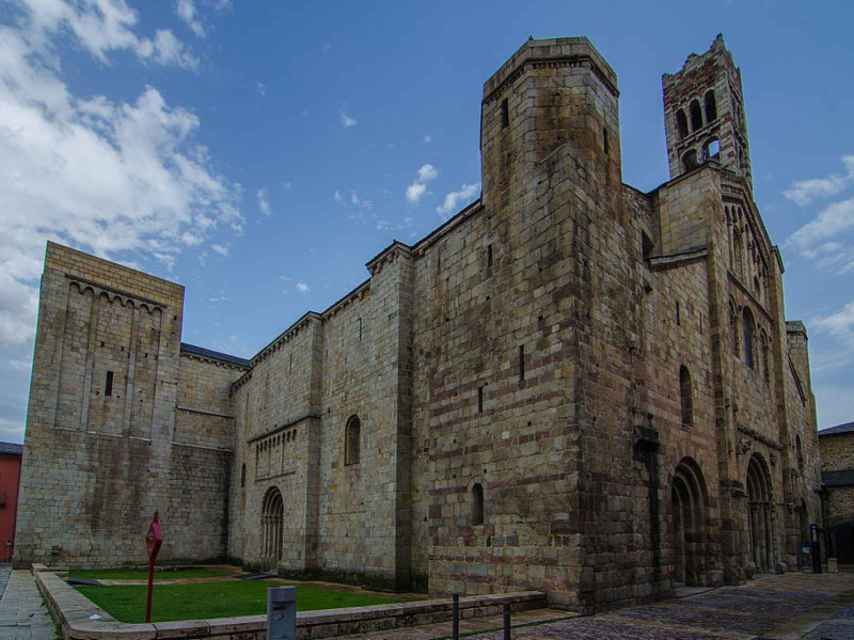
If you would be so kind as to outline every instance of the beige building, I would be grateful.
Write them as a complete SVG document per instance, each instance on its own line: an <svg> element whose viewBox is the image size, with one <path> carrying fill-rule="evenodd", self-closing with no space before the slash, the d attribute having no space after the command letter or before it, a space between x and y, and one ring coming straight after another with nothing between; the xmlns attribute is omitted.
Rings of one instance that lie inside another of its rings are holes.
<svg viewBox="0 0 854 640"><path fill-rule="evenodd" d="M46 255L24 459L16 560L109 566L144 559L139 539L148 513L159 508L168 534L161 556L167 560L226 557L278 571L437 592L487 593L521 589L546 590L553 603L587 610L659 597L679 584L714 585L795 567L807 525L820 521L817 439L805 327L783 318L783 263L753 200L749 146L740 73L719 36L705 54L691 55L677 73L662 77L670 180L648 194L622 183L618 77L585 37L527 41L484 85L481 113L482 197L412 246L395 241L367 263L369 278L323 312L307 312L248 361L181 343L183 288L51 243Z"/></svg>

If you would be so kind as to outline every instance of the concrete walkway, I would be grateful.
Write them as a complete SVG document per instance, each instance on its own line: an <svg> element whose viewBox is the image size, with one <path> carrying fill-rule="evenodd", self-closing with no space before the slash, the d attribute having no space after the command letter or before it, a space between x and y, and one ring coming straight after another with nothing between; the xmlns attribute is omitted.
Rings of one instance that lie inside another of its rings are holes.
<svg viewBox="0 0 854 640"><path fill-rule="evenodd" d="M0 588L3 593L0 603L0 640L53 640L56 636L56 629L38 590L33 577L29 571L11 570L9 565L0 566Z"/></svg>

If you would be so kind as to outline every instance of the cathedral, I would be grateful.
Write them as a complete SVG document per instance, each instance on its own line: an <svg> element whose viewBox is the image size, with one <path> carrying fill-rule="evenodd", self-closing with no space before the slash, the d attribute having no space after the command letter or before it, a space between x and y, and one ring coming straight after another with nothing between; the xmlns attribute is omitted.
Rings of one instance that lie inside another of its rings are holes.
<svg viewBox="0 0 854 640"><path fill-rule="evenodd" d="M663 105L670 179L647 194L622 182L618 75L585 37L526 41L484 84L481 108L482 195L414 245L395 241L367 262L368 279L323 311L308 311L248 360L181 342L184 287L50 242L44 264L22 474L14 561L55 566L113 566L145 562L142 538L152 512L159 510L165 533L162 561L229 560L295 577L321 578L410 591L476 594L525 590L546 591L551 605L589 611L664 597L678 587L736 584L760 573L798 570L810 524L820 523L818 450L806 327L784 318L783 259L765 227L752 191L750 148L740 72L720 35L703 55L690 54L680 70L663 76Z"/></svg>

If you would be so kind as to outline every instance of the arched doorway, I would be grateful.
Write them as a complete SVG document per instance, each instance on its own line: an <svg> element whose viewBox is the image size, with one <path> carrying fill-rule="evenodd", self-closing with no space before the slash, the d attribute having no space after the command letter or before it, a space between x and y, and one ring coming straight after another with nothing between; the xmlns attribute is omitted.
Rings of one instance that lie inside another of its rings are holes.
<svg viewBox="0 0 854 640"><path fill-rule="evenodd" d="M675 585L703 586L706 566L706 490L703 477L698 465L693 460L686 458L676 467L671 484L671 541L673 572L672 579Z"/></svg>
<svg viewBox="0 0 854 640"><path fill-rule="evenodd" d="M749 462L747 474L748 506L748 520L750 556L758 572L769 572L772 568L772 542L773 538L772 525L772 495L770 477L763 459L758 454L754 454Z"/></svg>
<svg viewBox="0 0 854 640"><path fill-rule="evenodd" d="M271 487L265 494L262 507L262 540L261 553L263 564L270 568L275 568L281 560L282 556L283 514L283 502L281 492L275 487Z"/></svg>

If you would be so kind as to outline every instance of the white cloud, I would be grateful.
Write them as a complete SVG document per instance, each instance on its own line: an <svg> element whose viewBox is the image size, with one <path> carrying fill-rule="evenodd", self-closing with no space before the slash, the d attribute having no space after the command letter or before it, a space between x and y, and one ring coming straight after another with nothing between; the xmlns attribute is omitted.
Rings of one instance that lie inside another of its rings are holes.
<svg viewBox="0 0 854 640"><path fill-rule="evenodd" d="M438 175L438 171L432 164L424 164L417 170L417 176L414 182L409 185L406 190L406 198L410 203L417 204L427 192L427 183L435 179Z"/></svg>
<svg viewBox="0 0 854 640"><path fill-rule="evenodd" d="M233 8L233 4L232 0L213 0L213 5L216 11L222 12L229 11Z"/></svg>
<svg viewBox="0 0 854 640"><path fill-rule="evenodd" d="M358 125L358 121L350 115L343 111L340 111L340 121L343 127L348 128Z"/></svg>
<svg viewBox="0 0 854 640"><path fill-rule="evenodd" d="M267 95L267 90L266 86L263 82L259 81L256 84L256 89L259 95L263 97Z"/></svg>
<svg viewBox="0 0 854 640"><path fill-rule="evenodd" d="M419 168L418 173L418 181L425 183L431 181L438 176L438 171L433 165L429 164L425 164Z"/></svg>
<svg viewBox="0 0 854 640"><path fill-rule="evenodd" d="M351 190L349 198L345 198L339 189L334 191L333 198L337 203L345 207L350 206L353 208L361 210L371 210L373 207L373 201L361 198L357 192L353 190Z"/></svg>
<svg viewBox="0 0 854 640"><path fill-rule="evenodd" d="M432 137L429 135L425 135L423 138L423 142L426 144L428 144L432 142Z"/></svg>
<svg viewBox="0 0 854 640"><path fill-rule="evenodd" d="M838 239L840 234L854 228L854 197L845 200L833 203L824 208L814 220L801 227L788 238L787 244L795 246L806 257L814 257L821 252L821 247L832 247L837 249L841 247Z"/></svg>
<svg viewBox="0 0 854 640"><path fill-rule="evenodd" d="M418 182L414 182L407 187L406 192L406 196L407 200L416 205L427 191L426 185Z"/></svg>
<svg viewBox="0 0 854 640"><path fill-rule="evenodd" d="M837 174L832 174L826 177L803 180L794 182L790 188L782 193L785 197L799 205L804 206L819 198L831 197L844 191L849 185L854 184L854 154L841 158L847 172L843 175Z"/></svg>
<svg viewBox="0 0 854 640"><path fill-rule="evenodd" d="M177 0L176 11L178 15L194 33L197 37L205 37L205 30L200 20L195 6L193 0Z"/></svg>
<svg viewBox="0 0 854 640"><path fill-rule="evenodd" d="M227 300L229 299L225 296L218 296L214 297L209 297L208 302L212 304L217 304L225 302L229 301Z"/></svg>
<svg viewBox="0 0 854 640"><path fill-rule="evenodd" d="M171 31L167 30L156 31L151 58L162 65L173 65L188 69L196 69L199 64L198 59L192 55L190 51L177 39Z"/></svg>
<svg viewBox="0 0 854 640"><path fill-rule="evenodd" d="M270 216L272 212L271 207L269 203L268 194L266 188L259 188L256 194L259 208L264 215Z"/></svg>
<svg viewBox="0 0 854 640"><path fill-rule="evenodd" d="M40 273L45 240L57 240L111 259L130 261L130 254L152 257L169 267L186 247L200 245L213 230L225 226L239 232L243 219L237 207L241 187L214 173L206 149L192 140L200 124L198 117L183 108L168 105L156 88L147 86L133 102L114 101L104 96L75 97L59 76L53 38L70 34L87 52L106 64L109 51L128 50L145 59L165 59L182 50L159 35L155 41L142 40L131 30L138 18L121 0L85 0L75 3L26 1L18 28L0 26L0 185L0 208L5 232L0 236L0 345L23 344L32 338L35 321L37 279Z"/></svg>
<svg viewBox="0 0 854 640"><path fill-rule="evenodd" d="M815 361L813 368L818 371L837 368L851 364L854 360L854 300L845 305L837 311L826 316L819 316L811 320L810 327L819 332L834 338L836 342L836 348L828 352L821 352L816 354Z"/></svg>
<svg viewBox="0 0 854 640"><path fill-rule="evenodd" d="M308 284L302 281L296 283L296 288L299 292L304 293L310 292L310 288Z"/></svg>
<svg viewBox="0 0 854 640"><path fill-rule="evenodd" d="M212 244L210 247L213 251L223 256L229 256L229 247L221 244Z"/></svg>
<svg viewBox="0 0 854 640"><path fill-rule="evenodd" d="M442 204L435 210L442 215L447 216L455 212L462 206L467 204L478 196L480 191L480 183L474 183L472 184L463 184L459 191L453 191L446 194Z"/></svg>
<svg viewBox="0 0 854 640"><path fill-rule="evenodd" d="M108 64L107 54L112 51L127 50L144 60L151 60L163 64L172 64L186 68L196 68L199 62L182 43L168 30L157 30L154 39L138 36L133 30L138 21L137 14L122 0L79 0L73 3L62 0L19 0L24 12L21 28L29 42L44 45L49 39L66 31L70 32L82 47L104 64ZM56 66L56 58L47 61L49 65Z"/></svg>

